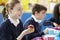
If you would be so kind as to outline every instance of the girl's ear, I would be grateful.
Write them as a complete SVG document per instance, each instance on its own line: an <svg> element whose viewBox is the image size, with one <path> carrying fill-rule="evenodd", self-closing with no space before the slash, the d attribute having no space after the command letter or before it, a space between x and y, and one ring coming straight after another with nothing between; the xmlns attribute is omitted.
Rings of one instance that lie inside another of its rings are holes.
<svg viewBox="0 0 60 40"><path fill-rule="evenodd" d="M11 13L12 13L12 9L10 8L8 8L8 12Z"/></svg>

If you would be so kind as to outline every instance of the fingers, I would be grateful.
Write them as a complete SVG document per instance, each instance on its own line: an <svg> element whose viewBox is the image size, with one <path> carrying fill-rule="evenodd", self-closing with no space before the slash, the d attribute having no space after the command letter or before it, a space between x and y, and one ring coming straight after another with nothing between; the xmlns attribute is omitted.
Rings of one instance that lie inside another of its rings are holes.
<svg viewBox="0 0 60 40"><path fill-rule="evenodd" d="M58 25L57 23L53 23L53 24L56 28Z"/></svg>
<svg viewBox="0 0 60 40"><path fill-rule="evenodd" d="M33 25L29 25L28 28L29 29L24 30L18 37L17 39L20 40L18 39L22 40L21 39L23 36L31 33L34 32L34 26Z"/></svg>
<svg viewBox="0 0 60 40"><path fill-rule="evenodd" d="M28 28L29 30L30 28L30 32L34 32L34 26L33 25L29 25Z"/></svg>
<svg viewBox="0 0 60 40"><path fill-rule="evenodd" d="M27 34L31 34L30 33L34 32L34 26L33 25L29 25L28 27L29 28L25 30L26 35Z"/></svg>
<svg viewBox="0 0 60 40"><path fill-rule="evenodd" d="M46 34L48 33L48 29L47 27L44 31L45 35Z"/></svg>

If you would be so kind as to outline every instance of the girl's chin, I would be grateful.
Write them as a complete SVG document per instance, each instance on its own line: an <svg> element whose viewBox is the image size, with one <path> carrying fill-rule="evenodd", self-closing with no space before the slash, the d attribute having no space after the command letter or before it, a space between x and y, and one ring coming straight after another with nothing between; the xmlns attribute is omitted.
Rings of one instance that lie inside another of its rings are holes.
<svg viewBox="0 0 60 40"><path fill-rule="evenodd" d="M17 18L20 19L20 17Z"/></svg>
<svg viewBox="0 0 60 40"><path fill-rule="evenodd" d="M16 19L21 19L21 16L16 16Z"/></svg>
<svg viewBox="0 0 60 40"><path fill-rule="evenodd" d="M20 17L16 18L14 19L20 19Z"/></svg>
<svg viewBox="0 0 60 40"><path fill-rule="evenodd" d="M16 18L19 19L21 18Z"/></svg>
<svg viewBox="0 0 60 40"><path fill-rule="evenodd" d="M20 19L20 16L17 16L19 17L15 17L18 19Z"/></svg>

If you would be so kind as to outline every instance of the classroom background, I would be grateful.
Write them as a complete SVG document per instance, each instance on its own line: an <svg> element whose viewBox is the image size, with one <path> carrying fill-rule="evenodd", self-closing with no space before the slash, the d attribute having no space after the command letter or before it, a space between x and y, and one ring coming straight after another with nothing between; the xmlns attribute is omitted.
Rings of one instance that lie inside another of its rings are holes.
<svg viewBox="0 0 60 40"><path fill-rule="evenodd" d="M47 10L45 19L47 20L51 18L52 17L54 16L52 15L53 13L54 6L58 3L60 3L60 0L20 0L22 4L23 8L23 14L21 18L22 22L24 23L28 17L29 18L31 16L31 12L32 6L36 3L43 5L47 7ZM9 1L7 0L0 0L0 25L4 19L3 20L2 11L3 9L5 4ZM44 29L43 27L42 31Z"/></svg>

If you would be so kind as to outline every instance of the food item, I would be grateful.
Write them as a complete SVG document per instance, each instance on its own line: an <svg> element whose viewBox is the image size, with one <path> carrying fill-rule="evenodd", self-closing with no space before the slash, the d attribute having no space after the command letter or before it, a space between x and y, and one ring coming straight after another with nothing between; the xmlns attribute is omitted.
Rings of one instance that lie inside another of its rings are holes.
<svg viewBox="0 0 60 40"><path fill-rule="evenodd" d="M34 26L33 25L29 25L28 28L30 28L30 31L34 31Z"/></svg>
<svg viewBox="0 0 60 40"><path fill-rule="evenodd" d="M34 27L35 26L31 25L27 27L33 29Z"/></svg>

